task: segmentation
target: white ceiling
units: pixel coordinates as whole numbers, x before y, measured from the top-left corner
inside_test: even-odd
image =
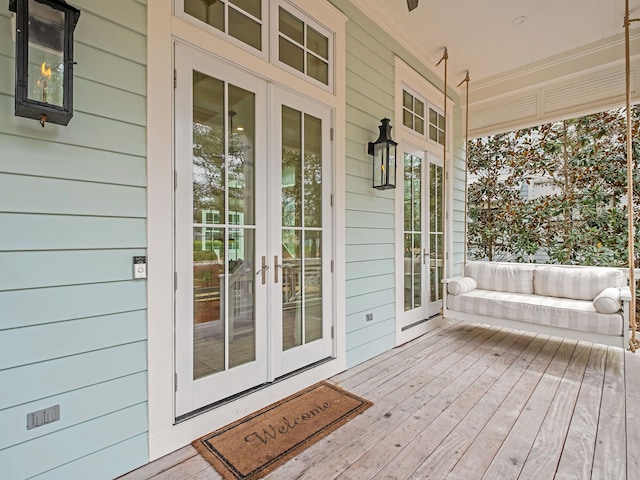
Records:
[[[492,77],[508,75],[512,72],[526,70],[528,65],[553,57],[556,62],[564,56],[575,57],[576,51],[595,42],[606,43],[606,39],[620,43],[624,32],[624,0],[420,0],[417,8],[409,13],[405,0],[352,0],[352,2],[388,31],[420,60],[435,71],[435,64],[441,58],[444,46],[448,49],[449,83],[455,86],[463,79],[466,71],[470,72],[471,86],[489,82]],[[630,0],[631,17],[640,16],[640,0]],[[524,23],[516,25],[511,22],[518,17],[526,17]],[[633,23],[632,28],[640,28],[640,23]]]

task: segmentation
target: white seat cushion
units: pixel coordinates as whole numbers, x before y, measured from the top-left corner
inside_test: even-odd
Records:
[[[447,308],[467,313],[507,319],[548,326],[558,327],[594,333],[616,336],[622,335],[622,329],[623,317],[621,313],[604,314],[597,312],[591,301],[560,298],[530,294],[520,294],[479,289],[479,288],[464,294],[447,296]]]
[[[626,279],[622,271],[614,268],[599,267],[577,268],[557,266],[541,266],[536,269],[534,276],[534,285],[535,293],[540,295],[582,300],[592,300],[606,288],[611,287],[621,287],[626,285]]]
[[[535,266],[530,264],[504,264],[480,261],[475,261],[466,263],[465,270],[465,276],[472,277],[477,283],[477,288],[481,289],[517,293],[529,294],[534,293],[534,287],[533,283]]]

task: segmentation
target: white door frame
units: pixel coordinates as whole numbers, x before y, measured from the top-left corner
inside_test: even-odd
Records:
[[[344,162],[335,162],[333,174],[335,220],[334,225],[334,298],[333,313],[336,320],[336,358],[264,389],[180,423],[175,422],[174,401],[173,257],[172,225],[171,221],[173,178],[173,40],[180,39],[229,63],[235,63],[275,83],[289,87],[332,108],[334,112],[335,140],[332,145],[334,158],[344,158],[346,153],[344,129],[346,121],[346,17],[327,2],[312,0],[293,0],[300,9],[332,29],[335,36],[334,93],[323,90],[252,55],[246,51],[211,35],[174,16],[172,0],[155,0],[147,5],[147,148],[148,184],[147,188],[149,277],[147,281],[148,303],[148,365],[149,459],[154,460],[187,444],[196,438],[312,384],[346,369],[345,280],[345,175]]]

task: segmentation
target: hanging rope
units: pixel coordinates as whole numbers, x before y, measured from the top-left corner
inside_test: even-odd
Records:
[[[444,120],[445,124],[443,130],[444,134],[443,151],[443,183],[441,187],[442,189],[442,209],[444,213],[443,219],[447,218],[447,200],[446,190],[447,180],[447,144],[448,132],[447,123],[447,76],[448,52],[445,46],[442,58],[438,62],[436,65],[437,68],[444,60],[444,87],[443,91],[444,95]],[[448,264],[447,259],[447,235],[446,237],[447,226],[446,219],[443,226],[442,239],[443,250],[442,254],[443,268],[443,278],[448,278],[448,273],[447,268]]]
[[[465,157],[464,196],[464,228],[463,265],[466,266],[467,260],[467,239],[468,231],[467,233],[468,211],[468,162],[469,134],[469,85],[470,79],[469,72],[467,69],[465,78],[457,85],[457,88],[466,82],[466,88],[465,127]]]
[[[631,336],[629,344],[630,349],[633,353],[639,345],[636,336],[637,329],[636,314],[636,302],[635,265],[634,242],[635,239],[633,201],[633,174],[634,170],[631,117],[630,56],[630,43],[629,36],[630,24],[640,19],[629,19],[629,0],[625,0],[625,19],[624,23],[625,33],[625,70],[626,92],[626,113],[627,135],[627,197],[628,219],[628,248],[629,270],[629,283],[631,291],[630,314],[630,318]]]

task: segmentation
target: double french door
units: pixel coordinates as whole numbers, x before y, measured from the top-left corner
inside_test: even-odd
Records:
[[[333,355],[331,262],[332,255],[331,168],[330,109],[187,47],[176,44],[175,137],[175,321],[176,417],[259,386]]]
[[[442,284],[444,261],[443,167],[442,160],[431,154],[417,150],[405,149],[403,156],[404,185],[403,194],[403,272],[402,286],[404,294],[403,303],[403,311],[399,317],[399,326],[401,330],[406,330],[439,313],[442,297]]]

